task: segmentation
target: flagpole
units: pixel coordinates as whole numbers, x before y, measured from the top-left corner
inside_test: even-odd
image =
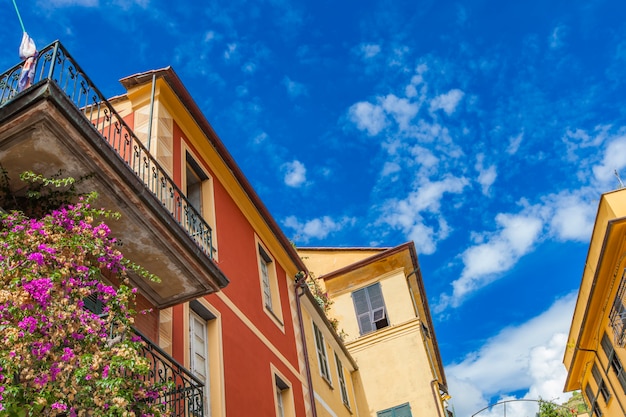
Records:
[[[23,22],[19,11],[15,0],[13,0],[13,3],[19,20],[22,28],[23,32],[26,32],[25,27]]]

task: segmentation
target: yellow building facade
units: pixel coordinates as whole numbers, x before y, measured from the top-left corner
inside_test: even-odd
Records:
[[[574,312],[564,359],[564,364],[568,373],[565,385],[565,391],[581,390],[593,417],[624,417],[626,413],[626,326],[626,188],[602,195],[599,205],[578,297]]]
[[[338,329],[348,352],[353,358],[358,369],[353,376],[358,408],[356,415],[376,417],[446,417],[447,385],[413,242],[388,249],[371,249],[313,248],[298,250],[308,268],[325,288],[332,303],[329,315],[338,321]]]
[[[318,302],[305,284],[298,293],[302,320],[302,327],[306,342],[306,350],[312,387],[313,387],[316,417],[347,417],[362,415],[358,412],[362,406],[363,396],[358,380],[358,368],[354,360],[335,331]]]

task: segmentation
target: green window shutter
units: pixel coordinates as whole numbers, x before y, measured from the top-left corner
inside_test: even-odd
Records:
[[[404,405],[396,407],[394,410],[394,416],[392,417],[412,417],[411,413],[410,406],[409,404],[404,404]]]
[[[377,413],[377,417],[412,417],[410,409],[410,405],[407,403],[402,405],[394,407],[390,409],[378,412]]]
[[[102,301],[98,300],[98,294],[94,292],[90,296],[83,298],[84,307],[88,310],[97,315],[102,315],[104,308]]]

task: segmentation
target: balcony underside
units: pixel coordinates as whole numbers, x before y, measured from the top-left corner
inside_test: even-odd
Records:
[[[158,309],[178,304],[217,291],[229,282],[213,261],[200,248],[121,158],[110,147],[100,134],[81,112],[53,82],[43,81],[22,93],[0,108],[0,163],[8,171],[12,184],[19,189],[19,173],[29,170],[45,175],[53,175],[62,170],[62,175],[76,178],[89,174],[95,175],[80,186],[81,191],[97,191],[99,195],[96,205],[121,213],[122,219],[107,221],[114,234],[123,244],[121,249],[125,256],[161,278],[161,283],[155,283],[137,276],[131,276],[132,281]]]

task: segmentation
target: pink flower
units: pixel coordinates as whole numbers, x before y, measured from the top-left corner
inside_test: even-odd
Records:
[[[61,403],[56,402],[51,405],[52,410],[53,409],[55,409],[61,411],[65,411],[67,410],[67,406],[66,405]]]
[[[29,255],[28,255],[27,259],[30,261],[35,261],[39,266],[43,265],[44,261],[44,258],[42,254],[38,252],[36,252]]]

